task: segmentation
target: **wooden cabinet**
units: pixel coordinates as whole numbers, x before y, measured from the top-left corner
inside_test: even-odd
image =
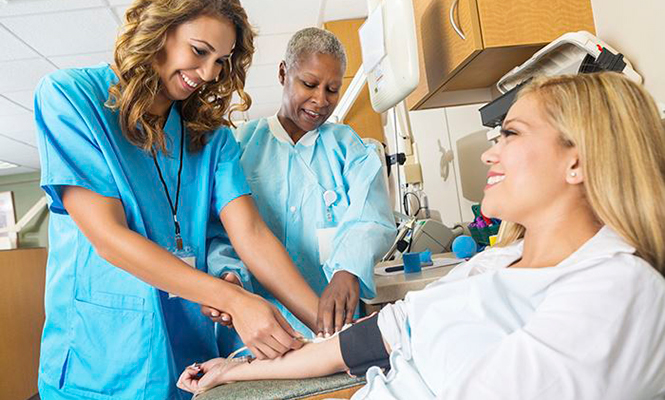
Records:
[[[590,0],[414,0],[414,11],[418,44],[420,79],[418,87],[407,99],[409,110],[441,107],[451,91],[485,88],[493,85],[508,71],[523,62],[545,45],[566,32],[584,30],[595,33]],[[450,10],[453,9],[453,20],[458,32],[450,20]]]
[[[343,83],[340,96],[344,94],[358,69],[362,63],[362,59],[359,39],[358,34],[358,30],[365,20],[363,19],[351,19],[347,20],[332,21],[324,23],[324,28],[330,31],[336,35],[344,45],[347,57],[347,67],[344,74]],[[376,113],[372,108],[367,85],[366,84],[358,96],[355,102],[349,111],[343,122],[348,125],[360,136],[364,138],[373,138],[381,142],[385,143],[383,128],[380,114]]]
[[[44,293],[47,250],[43,248],[0,251],[0,371],[4,371],[0,379],[0,399],[27,399],[36,394],[40,343],[44,317]]]
[[[362,57],[358,33],[358,31],[366,19],[363,18],[356,19],[350,19],[325,22],[323,27],[337,36],[344,46],[347,58],[347,64],[344,76],[346,78],[352,78],[362,63]]]

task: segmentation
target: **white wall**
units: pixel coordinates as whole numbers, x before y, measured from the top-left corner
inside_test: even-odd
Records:
[[[632,63],[634,67],[644,78],[644,85],[659,102],[665,102],[665,53],[663,41],[665,37],[665,0],[640,0],[636,1],[620,0],[591,0],[597,36],[623,54]]]
[[[487,167],[480,161],[480,154],[491,145],[486,140],[487,128],[482,126],[479,110],[482,104],[460,106],[409,112],[413,137],[418,146],[418,150],[422,171],[423,182],[422,187],[428,197],[432,217],[451,227],[461,222],[471,222],[474,217],[470,206],[480,202],[486,179]],[[390,154],[403,150],[401,141],[394,139],[393,121],[384,121],[384,130]],[[391,176],[391,191],[393,195],[399,192],[397,179],[394,172]],[[393,197],[395,209],[399,209],[401,199]]]

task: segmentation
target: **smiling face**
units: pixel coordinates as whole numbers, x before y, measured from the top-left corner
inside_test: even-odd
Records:
[[[234,25],[227,18],[203,15],[181,24],[168,33],[164,47],[157,56],[153,65],[160,78],[161,90],[157,95],[151,111],[158,115],[164,115],[173,101],[186,99],[206,82],[212,81],[219,76],[223,63],[227,63],[235,43],[236,34]]]
[[[323,124],[332,113],[339,100],[342,83],[343,73],[341,62],[330,54],[311,54],[305,56],[291,68],[287,70],[284,62],[280,63],[279,78],[280,82],[283,86],[282,104],[278,113],[279,120],[287,131],[295,141],[307,132],[314,130]]]
[[[526,95],[518,100],[511,108],[503,124],[502,134],[497,143],[482,155],[482,160],[490,166],[485,193],[482,203],[482,210],[485,215],[525,225],[532,219],[545,218],[546,210],[558,207],[568,199],[580,200],[581,172],[579,168],[577,148],[564,145],[560,135],[546,119],[538,99],[533,95]]]

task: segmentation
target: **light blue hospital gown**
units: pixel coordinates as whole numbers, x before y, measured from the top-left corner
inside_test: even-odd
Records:
[[[361,297],[372,298],[375,294],[373,268],[377,259],[384,255],[394,240],[396,233],[393,215],[382,171],[382,164],[373,146],[367,145],[346,125],[325,123],[318,130],[308,132],[294,145],[276,116],[251,121],[239,127],[235,132],[242,151],[241,162],[262,218],[275,235],[282,243],[305,279],[317,294],[321,294],[335,271],[345,270],[359,277]],[[279,308],[293,327],[307,335],[312,336],[312,332],[251,277],[225,240],[219,239],[211,244],[208,262],[210,272],[217,275],[231,271],[239,273],[245,287],[270,300]],[[322,228],[336,228],[332,241],[332,251],[321,261],[317,231]],[[232,351],[230,337],[236,336],[234,331],[219,326],[221,353]],[[322,197],[327,190],[335,191],[337,200],[331,205],[332,221],[327,216],[328,210]],[[238,339],[232,347],[242,346]]]
[[[109,88],[117,79],[110,67],[106,66],[58,71],[42,79],[36,91],[35,113],[42,171],[41,184],[48,196],[51,213],[45,301],[46,319],[42,337],[39,377],[40,396],[44,399],[178,399],[191,397],[174,386],[185,365],[218,356],[213,324],[201,314],[198,305],[180,298],[168,299],[168,295],[102,259],[63,208],[61,196],[63,186],[81,186],[104,196],[121,199],[129,228],[165,248],[173,248],[175,244],[172,215],[151,155],[130,144],[121,133],[117,114],[104,106]],[[239,150],[230,130],[224,127],[210,136],[207,145],[197,153],[185,152],[178,214],[184,243],[194,250],[198,269],[206,271],[205,256],[208,237],[217,236],[222,229],[218,215],[221,209],[232,200],[250,192],[237,158]],[[159,153],[158,160],[171,195],[175,197],[180,141],[180,118],[177,106],[172,106],[165,127],[169,157]]]

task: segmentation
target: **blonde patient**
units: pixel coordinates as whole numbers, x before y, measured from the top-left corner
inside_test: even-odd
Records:
[[[481,253],[422,291],[410,292],[404,300],[385,307],[380,313],[321,343],[308,344],[277,359],[238,363],[216,358],[185,369],[177,384],[181,389],[196,393],[233,381],[318,377],[349,370],[366,374],[367,383],[352,399],[477,399],[481,398],[542,399],[648,399],[665,397],[665,224],[665,134],[654,101],[643,88],[613,72],[536,79],[523,88],[502,125],[502,136],[481,158],[490,167],[482,207],[484,214],[504,220],[498,246]]]

